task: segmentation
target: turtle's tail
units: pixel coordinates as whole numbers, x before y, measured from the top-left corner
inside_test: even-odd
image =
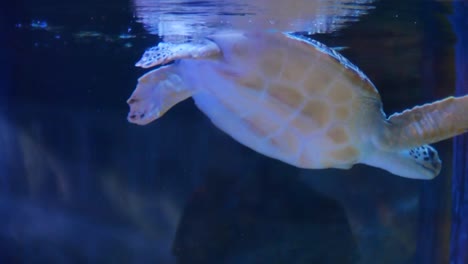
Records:
[[[388,118],[386,128],[382,131],[383,137],[381,142],[386,149],[407,149],[444,140],[466,132],[468,129],[468,95],[460,97],[450,97],[433,103],[415,107],[400,113],[396,113]]]

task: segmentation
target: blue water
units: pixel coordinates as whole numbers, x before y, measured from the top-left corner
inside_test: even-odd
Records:
[[[443,163],[442,173],[431,182],[400,178],[379,169],[358,165],[349,170],[301,170],[251,151],[220,131],[188,100],[178,105],[156,122],[142,128],[126,122],[128,108],[125,102],[144,70],[133,67],[145,49],[156,44],[161,38],[181,41],[196,36],[201,36],[219,28],[260,27],[266,30],[291,30],[304,32],[332,47],[336,48],[366,73],[380,91],[386,112],[391,113],[454,94],[456,75],[454,68],[454,33],[449,20],[451,2],[392,0],[350,2],[316,1],[320,6],[309,9],[290,9],[285,17],[271,4],[264,8],[245,1],[63,1],[33,1],[23,0],[4,10],[0,20],[8,38],[0,42],[1,74],[0,89],[0,263],[351,263],[448,263],[450,250],[452,151],[451,139],[435,144]]]

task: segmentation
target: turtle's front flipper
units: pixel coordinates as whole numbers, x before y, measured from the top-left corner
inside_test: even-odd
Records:
[[[164,66],[147,73],[138,79],[138,83],[135,90],[127,101],[130,107],[128,118],[129,122],[141,125],[145,125],[162,116],[167,111],[176,104],[186,99],[191,96],[193,91],[187,88],[185,84],[178,74],[177,67],[176,65],[167,65],[169,66]]]
[[[450,97],[433,103],[415,107],[412,109],[392,115],[388,119],[380,141],[381,145],[384,149],[408,149],[419,146],[433,143],[456,136],[465,132],[468,130],[468,95],[461,97]]]
[[[145,68],[149,68],[155,66],[164,64],[179,59],[204,59],[219,55],[220,51],[219,47],[215,43],[207,39],[198,43],[193,42],[177,44],[168,43],[162,42],[157,45],[146,50],[142,57],[134,66]]]

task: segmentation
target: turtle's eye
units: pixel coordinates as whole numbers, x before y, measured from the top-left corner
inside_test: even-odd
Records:
[[[436,154],[435,151],[429,148],[428,147],[427,151],[429,158],[432,159],[434,158]]]

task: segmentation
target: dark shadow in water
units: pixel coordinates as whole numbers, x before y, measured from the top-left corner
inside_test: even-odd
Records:
[[[0,263],[147,263],[164,255],[156,244],[143,234],[129,228],[109,225],[108,223],[98,223],[94,219],[51,206],[40,206],[36,203],[26,200],[13,199],[0,195],[0,224],[2,228],[0,232]]]
[[[157,259],[163,263],[172,263],[163,239],[155,239],[128,221],[123,208],[117,208],[111,197],[116,196],[121,199],[128,199],[127,189],[107,188],[94,179],[89,179],[100,174],[93,172],[84,172],[79,169],[96,163],[86,157],[80,157],[74,162],[67,161],[68,152],[57,153],[58,145],[43,144],[44,139],[33,136],[20,126],[15,125],[0,114],[0,263],[148,263]],[[64,130],[78,142],[79,132],[74,134],[70,131]],[[70,141],[62,146],[67,149],[74,149]],[[160,219],[164,218],[157,212],[153,212]],[[50,126],[45,126],[43,122],[46,131],[50,131]],[[109,180],[106,185],[113,184]],[[89,126],[82,121],[83,126]],[[151,218],[150,214],[144,216]],[[122,207],[129,205],[124,203]],[[89,151],[86,156],[93,151]]]
[[[248,175],[243,177],[227,176],[225,171],[213,171],[209,173],[205,183],[193,193],[183,213],[172,249],[179,264],[232,263],[256,264],[267,263],[356,263],[358,259],[357,247],[344,210],[337,202],[317,193],[298,179],[297,170],[287,169],[286,165],[278,167],[268,163],[258,175]]]
[[[290,166],[252,153],[237,153],[227,162],[229,156],[218,153],[217,157],[209,156],[210,162],[200,162],[200,169],[190,165],[191,173],[182,173],[184,157],[177,156],[178,162],[172,163],[165,149],[174,149],[172,142],[159,141],[157,137],[146,135],[151,143],[130,140],[141,138],[113,122],[112,128],[129,134],[111,135],[109,127],[99,125],[103,118],[88,119],[74,113],[74,119],[51,117],[51,110],[37,112],[36,126],[19,125],[0,115],[0,167],[2,184],[0,190],[0,263],[143,263],[175,263],[169,249],[170,243],[179,263],[292,263],[355,263],[357,259],[357,246],[344,210],[338,203],[317,193],[299,179],[298,170]],[[127,146],[142,152],[142,145],[157,146],[163,156],[145,161],[144,157],[128,151]],[[112,147],[103,143],[92,145],[100,133],[111,137],[124,137],[130,141]],[[204,141],[187,138],[192,144],[178,140],[188,154],[203,147]],[[113,154],[111,165],[115,172],[107,174],[102,158]],[[154,168],[146,173],[159,183],[153,184],[140,172],[144,164]],[[214,140],[219,131],[210,129],[211,133],[203,130],[204,137]],[[227,153],[231,146],[237,146],[237,151],[245,151],[236,142],[222,145]],[[59,124],[66,137],[62,143],[55,124]],[[94,132],[92,138],[80,131],[79,126]],[[48,142],[46,135],[54,135],[52,142]],[[79,144],[88,147],[86,151],[80,150]],[[184,175],[199,183],[191,183]],[[175,130],[164,129],[165,134]],[[184,206],[180,217],[178,211]],[[178,228],[171,228],[178,222]],[[155,133],[150,129],[146,133]]]

